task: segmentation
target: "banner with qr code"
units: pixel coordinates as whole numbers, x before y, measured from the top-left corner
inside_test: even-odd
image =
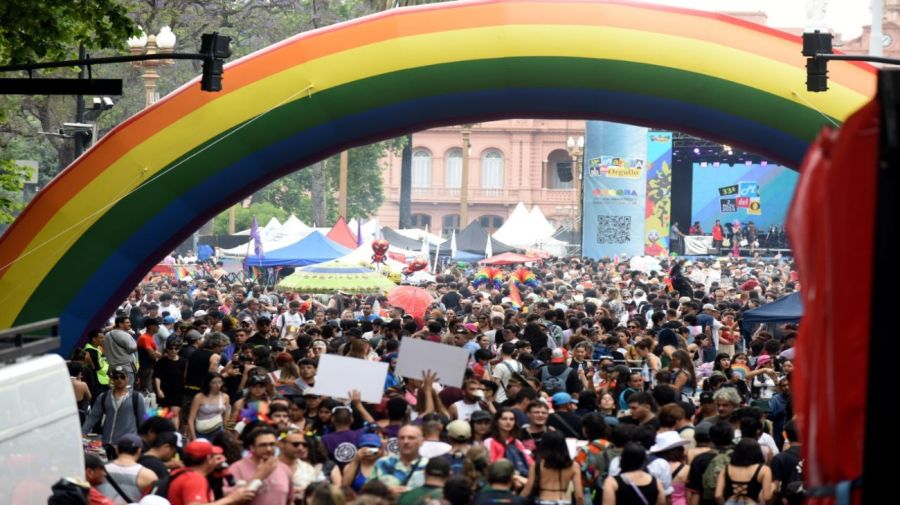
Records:
[[[598,259],[628,256],[639,256],[644,254],[644,235],[647,189],[648,129],[629,125],[599,121],[588,121],[586,131],[583,173],[584,184],[582,249],[584,256]]]

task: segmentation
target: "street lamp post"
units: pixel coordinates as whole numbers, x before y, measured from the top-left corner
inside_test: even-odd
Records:
[[[583,169],[584,137],[580,135],[577,140],[571,136],[567,140],[567,149],[569,154],[573,160],[573,168],[576,172],[575,175],[578,181],[577,208],[575,219],[575,224],[579,241],[579,247],[583,247],[583,228],[582,224],[583,218],[583,200],[584,192]]]
[[[470,140],[472,128],[472,124],[464,124],[461,131],[463,144],[462,149],[463,153],[460,193],[460,216],[459,229],[464,229],[468,224],[468,195],[469,173],[469,168]]]
[[[176,36],[168,26],[163,26],[157,35],[148,35],[141,30],[141,35],[137,37],[132,37],[127,40],[130,51],[133,55],[152,54],[165,54],[173,52],[176,42]],[[145,107],[149,107],[158,100],[157,87],[156,83],[159,78],[158,67],[171,65],[174,60],[147,60],[133,63],[134,68],[143,68],[143,77],[145,88]]]

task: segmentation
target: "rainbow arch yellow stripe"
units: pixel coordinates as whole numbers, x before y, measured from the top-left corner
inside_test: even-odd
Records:
[[[282,175],[351,146],[433,126],[511,117],[555,117],[611,119],[681,130],[739,145],[795,167],[821,125],[840,121],[874,95],[875,73],[867,64],[831,63],[829,93],[806,94],[799,38],[720,15],[642,4],[611,1],[490,0],[439,4],[387,12],[299,35],[228,65],[222,94],[201,93],[195,80],[119,126],[44,189],[0,241],[0,328],[61,315],[64,353],[105,318],[149,268],[201,224],[233,202]]]

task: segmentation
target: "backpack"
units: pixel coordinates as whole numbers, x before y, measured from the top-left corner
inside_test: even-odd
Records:
[[[548,367],[543,367],[541,374],[541,388],[550,395],[561,392],[566,392],[566,385],[567,379],[573,370],[571,367],[567,367],[561,374],[554,376],[550,374]]]
[[[804,462],[802,459],[798,459],[797,463],[788,478],[781,484],[780,495],[787,504],[792,505],[798,505],[802,503],[806,495],[803,478],[803,466]]]
[[[731,448],[716,454],[702,474],[702,500],[715,500],[715,494],[718,478],[720,473],[725,470],[730,461],[731,455],[733,451]]]
[[[143,400],[143,398],[141,394],[131,389],[132,405],[133,411],[136,422],[136,430],[143,421],[139,415],[138,405],[139,397]],[[110,390],[102,392],[99,398],[99,404],[104,411],[103,413],[106,417],[105,406],[105,401],[108,394]],[[103,420],[106,422],[106,419]]]
[[[583,449],[587,451],[587,457],[582,467],[582,472],[593,480],[586,482],[586,486],[593,489],[598,496],[602,496],[602,490],[605,480],[609,475],[609,470],[610,462],[621,454],[621,449],[618,449],[608,446],[598,453],[590,453],[587,448]]]
[[[90,487],[86,482],[82,482],[71,479],[62,478],[51,487],[52,494],[47,500],[48,505],[88,505],[89,501],[88,495]]]

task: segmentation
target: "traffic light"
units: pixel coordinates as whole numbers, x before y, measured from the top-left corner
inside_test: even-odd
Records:
[[[200,53],[204,55],[202,68],[201,91],[217,92],[222,90],[223,60],[231,55],[230,46],[231,38],[215,32],[211,34],[203,34],[201,38],[201,44]]]
[[[809,92],[822,92],[827,91],[828,73],[826,59],[816,58],[816,55],[827,54],[833,54],[832,43],[833,36],[829,33],[824,33],[817,31],[804,33],[802,37],[803,45],[802,54],[807,57],[806,67],[807,75],[806,85]]]

